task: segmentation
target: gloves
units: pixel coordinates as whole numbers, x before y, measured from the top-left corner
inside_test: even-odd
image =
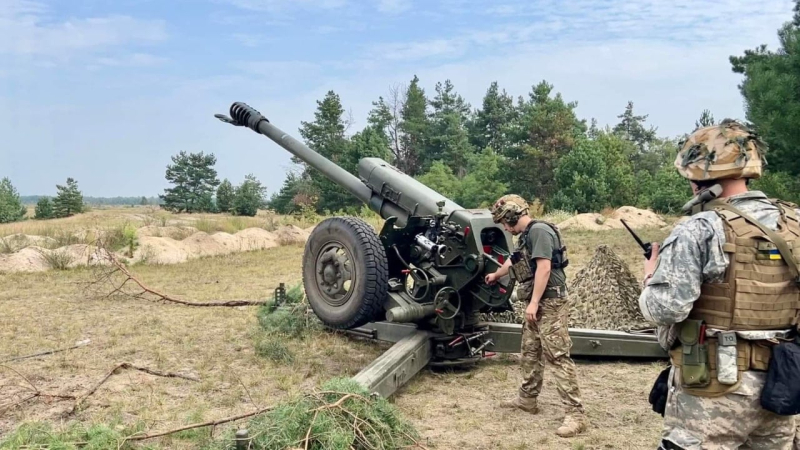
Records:
[[[669,389],[668,382],[671,366],[669,366],[661,372],[657,378],[653,386],[649,395],[649,402],[652,406],[653,411],[660,414],[663,417],[665,413],[665,408]]]

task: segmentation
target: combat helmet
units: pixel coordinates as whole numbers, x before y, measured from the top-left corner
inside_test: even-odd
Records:
[[[696,130],[679,144],[679,150],[674,164],[681,176],[692,181],[702,181],[732,178],[759,178],[766,163],[764,156],[767,146],[756,133],[737,121],[730,119],[725,119],[718,125],[703,127]]]
[[[521,196],[514,194],[509,194],[503,196],[497,200],[491,208],[491,212],[494,223],[499,223],[503,221],[507,222],[509,225],[514,226],[522,215],[527,214],[529,210],[529,205]]]

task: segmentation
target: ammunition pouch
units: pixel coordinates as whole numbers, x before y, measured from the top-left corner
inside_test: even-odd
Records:
[[[711,337],[705,337],[705,328],[700,321],[687,320],[682,325],[678,336],[679,346],[669,351],[671,363],[681,369],[681,385],[688,394],[705,397],[721,396],[735,391],[740,385],[742,372],[750,370],[767,371],[771,360],[772,344],[762,340],[749,340],[737,338],[734,332],[719,333]]]
[[[768,367],[766,381],[761,393],[760,402],[763,409],[784,416],[791,416],[800,413],[800,348],[795,341],[781,343],[775,346]]]
[[[511,256],[511,266],[509,271],[512,273],[513,279],[520,283],[524,283],[530,281],[534,276],[530,262],[530,261],[526,254],[516,251]]]
[[[681,344],[681,362],[682,368],[681,372],[682,380],[682,385],[686,387],[705,387],[709,385],[710,381],[708,354],[708,344],[704,342],[704,338],[703,334],[704,328],[701,321],[691,320],[687,320],[682,325],[679,331],[678,338]]]

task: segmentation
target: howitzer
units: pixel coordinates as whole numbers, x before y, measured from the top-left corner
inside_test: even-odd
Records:
[[[231,106],[230,117],[215,114],[218,119],[237,126],[245,126],[269,138],[346,190],[386,220],[379,234],[363,220],[353,217],[326,218],[314,228],[305,245],[302,268],[303,282],[310,307],[324,324],[354,336],[395,344],[352,378],[368,390],[388,397],[427,365],[449,367],[476,363],[487,351],[519,353],[522,331],[521,324],[479,322],[480,312],[500,312],[512,310],[511,297],[515,281],[507,275],[491,286],[484,283],[485,275],[495,271],[509,258],[513,243],[509,234],[494,223],[488,210],[464,208],[378,158],[362,158],[358,164],[358,178],[274,126],[261,113],[238,101]],[[664,357],[655,335],[641,335],[605,330],[570,329],[573,355]],[[283,289],[275,292],[277,302],[282,298]]]
[[[512,311],[511,297],[514,281],[507,277],[492,285],[484,283],[485,275],[498,269],[508,257],[513,244],[510,234],[493,222],[490,212],[485,209],[466,209],[402,172],[382,159],[371,157],[361,159],[358,164],[358,178],[282,131],[257,111],[246,104],[237,102],[230,107],[231,116],[215,115],[219,119],[234,125],[247,127],[269,138],[346,190],[386,220],[379,234],[363,220],[353,217],[337,217],[325,219],[314,228],[305,245],[302,265],[303,283],[310,306],[324,324],[336,329],[353,329],[374,321],[413,324],[440,341],[435,347],[434,359],[451,361],[476,360],[488,342],[485,329],[479,326],[479,313]]]

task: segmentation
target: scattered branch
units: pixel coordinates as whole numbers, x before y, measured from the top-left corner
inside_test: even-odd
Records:
[[[137,278],[116,258],[112,252],[101,248],[100,255],[111,263],[110,267],[103,267],[95,280],[90,283],[90,286],[98,285],[106,282],[112,286],[112,290],[105,295],[106,298],[110,297],[115,294],[128,295],[134,298],[146,300],[151,300],[154,296],[156,301],[161,301],[196,307],[227,307],[250,306],[259,306],[267,304],[269,301],[261,300],[232,300],[220,302],[194,302],[178,299],[147,286]],[[134,293],[126,292],[122,289],[130,282],[138,286],[138,290]],[[122,277],[122,281],[117,280]]]
[[[168,372],[166,373],[159,372],[145,367],[136,366],[129,363],[121,363],[116,366],[98,383],[86,393],[79,398],[74,405],[69,414],[75,413],[81,404],[111,377],[112,375],[117,374],[123,369],[132,369],[141,371],[155,376],[181,378],[192,381],[199,382],[200,380],[194,377],[178,374]]]
[[[257,415],[274,409],[274,406],[270,406],[251,412],[226,418],[200,423],[185,426],[163,432],[139,436],[133,435],[124,439],[126,440],[145,440],[164,436],[191,429],[218,425]]]
[[[0,363],[15,361],[48,355],[56,353],[70,350],[78,348],[89,344],[90,340],[89,339],[77,342],[76,345],[70,347],[41,352],[29,355],[11,358],[6,360],[0,361]]]
[[[15,403],[4,405],[0,405],[0,413],[25,403],[39,397],[47,397],[61,399],[70,399],[74,400],[76,397],[71,395],[53,394],[41,392],[28,378],[12,367],[0,364],[0,368],[4,368],[12,371],[24,380],[31,388],[35,393]]]

